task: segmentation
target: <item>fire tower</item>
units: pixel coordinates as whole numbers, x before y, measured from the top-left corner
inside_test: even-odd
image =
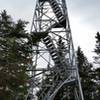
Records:
[[[28,96],[28,98],[30,94],[33,94],[33,97],[26,100],[84,100],[81,85],[78,70],[77,65],[77,61],[76,61],[71,32],[68,15],[66,3],[66,0],[37,0],[35,9],[33,19],[31,30],[32,39],[33,43],[33,52],[34,50],[33,57],[33,64],[31,68],[30,66],[31,72],[31,87]]]

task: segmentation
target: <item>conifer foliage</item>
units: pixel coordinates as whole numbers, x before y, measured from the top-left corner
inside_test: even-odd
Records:
[[[83,91],[84,99],[87,100],[96,100],[94,98],[96,91],[96,84],[94,80],[95,80],[94,75],[94,71],[91,69],[93,69],[93,65],[90,63],[89,62],[85,55],[84,54],[80,47],[78,47],[77,54],[77,58],[79,71],[81,82]]]
[[[98,63],[100,68],[100,33],[98,31],[95,37],[96,39],[96,41],[95,50],[94,50],[97,55],[95,58],[95,61],[97,65]]]
[[[94,51],[96,55],[94,58],[96,67],[95,70],[95,78],[97,86],[96,88],[97,92],[96,90],[96,96],[95,100],[99,100],[100,98],[100,33],[98,32],[97,32],[95,37],[96,41],[96,43]]]
[[[26,71],[28,68],[28,64],[29,64],[31,59],[30,57],[31,51],[31,47],[28,43],[28,39],[27,34],[25,29],[26,25],[27,22],[20,20],[19,20],[15,23],[12,19],[10,15],[9,16],[5,10],[0,13],[0,100],[24,100],[25,94],[26,94],[28,89],[28,85],[27,81],[29,77],[27,72]]]

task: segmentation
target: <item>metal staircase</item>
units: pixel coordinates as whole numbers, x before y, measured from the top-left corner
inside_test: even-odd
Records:
[[[49,0],[49,2],[57,18],[59,22],[63,22],[65,19],[64,15],[61,10],[56,0]]]
[[[58,26],[61,27],[63,26],[66,27],[66,18],[65,18],[63,10],[61,10],[61,9],[57,1],[58,0],[48,0],[48,3],[49,1],[51,8],[52,6],[53,11],[59,22],[59,25],[56,25],[57,28]]]
[[[82,90],[80,81],[78,71],[74,50],[71,32],[70,30],[70,26],[66,7],[65,0],[37,0],[36,5],[36,7],[31,28],[32,38],[38,39],[35,46],[33,44],[33,50],[35,51],[33,55],[34,55],[33,60],[33,66],[36,66],[33,68],[32,66],[32,76],[34,80],[38,78],[41,79],[37,81],[38,85],[35,87],[31,87],[31,94],[33,91],[34,99],[32,100],[62,100],[62,98],[64,98],[63,100],[84,100]],[[60,38],[66,49],[58,47],[61,45],[58,45],[59,39]],[[57,93],[58,95],[60,94],[57,99]],[[60,90],[63,90],[61,94]],[[69,94],[73,96],[71,96],[67,95]],[[62,53],[62,55],[59,54]],[[37,82],[32,82],[35,83]]]
[[[49,35],[44,38],[43,39],[44,43],[48,49],[52,58],[57,66],[60,66],[60,61],[59,56],[55,47],[55,45],[54,45],[52,40],[50,36]]]

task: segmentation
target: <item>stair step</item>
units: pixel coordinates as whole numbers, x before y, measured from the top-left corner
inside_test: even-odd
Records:
[[[53,56],[52,55],[53,59],[58,59],[58,56]]]
[[[45,38],[47,39],[43,39],[44,42],[49,41],[49,38]]]
[[[55,13],[58,14],[56,15],[61,14],[62,15],[61,11],[59,11]]]
[[[44,37],[44,40],[50,37],[48,36]]]
[[[53,43],[49,43],[48,45],[47,43],[47,47],[49,47],[51,49],[55,48],[54,44]]]
[[[56,1],[54,0],[49,0],[51,3]]]
[[[52,6],[56,6],[58,4],[55,2],[51,2],[51,3]]]
[[[51,53],[52,57],[57,56],[56,52],[55,54],[54,52],[52,55]]]
[[[55,14],[57,12],[61,10],[57,7],[58,8],[54,9]]]
[[[52,5],[54,9],[58,8],[58,7],[57,5],[56,7],[57,3],[53,3]]]
[[[61,14],[57,14],[59,20],[62,16],[63,19],[63,15]]]
[[[45,41],[45,44],[49,45],[48,44],[52,42],[50,40],[46,40],[48,41]]]
[[[53,44],[51,43],[49,43],[48,46],[49,47],[53,46]]]
[[[59,21],[61,21],[61,23],[64,19],[64,17],[62,15],[60,18],[59,16]]]
[[[54,49],[49,52],[52,54],[56,52],[57,51]]]

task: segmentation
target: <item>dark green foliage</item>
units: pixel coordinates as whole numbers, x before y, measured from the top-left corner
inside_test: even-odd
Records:
[[[7,16],[7,12],[4,10],[5,11],[1,12],[0,17],[0,34],[3,33],[1,34],[11,32],[13,24],[12,18],[8,15]]]
[[[92,69],[93,67],[91,63],[90,64],[82,51],[80,47],[78,47],[77,54],[78,65],[80,77],[81,78],[81,82],[83,91],[84,99],[87,100],[94,100],[94,96],[96,91],[96,83],[94,81],[94,71]]]
[[[100,98],[100,33],[98,32],[97,32],[95,37],[96,41],[96,43],[94,51],[96,54],[96,56],[94,57],[96,69],[95,67],[95,78],[97,86],[96,90],[97,89],[96,95],[96,99],[94,100],[99,100]]]
[[[8,15],[7,16],[7,12],[4,10],[0,15],[0,100],[14,100],[20,97],[21,98],[23,98],[19,100],[24,100],[25,94],[27,93],[28,87],[27,81],[29,77],[27,72],[26,71],[31,60],[30,53],[31,55],[31,45],[28,44],[28,37],[25,29],[26,23],[25,21],[20,20],[19,19],[17,23],[13,22],[12,18]]]
[[[100,67],[100,33],[98,31],[95,37],[96,39],[96,43],[94,51],[94,52],[98,55],[94,57],[95,59],[95,63],[99,65],[98,67]]]
[[[24,37],[23,38],[27,37],[26,30],[25,29],[27,22],[21,20],[17,20],[19,21],[15,24],[11,33],[9,36],[11,37],[15,37],[14,36],[18,38],[22,37],[20,38]]]

